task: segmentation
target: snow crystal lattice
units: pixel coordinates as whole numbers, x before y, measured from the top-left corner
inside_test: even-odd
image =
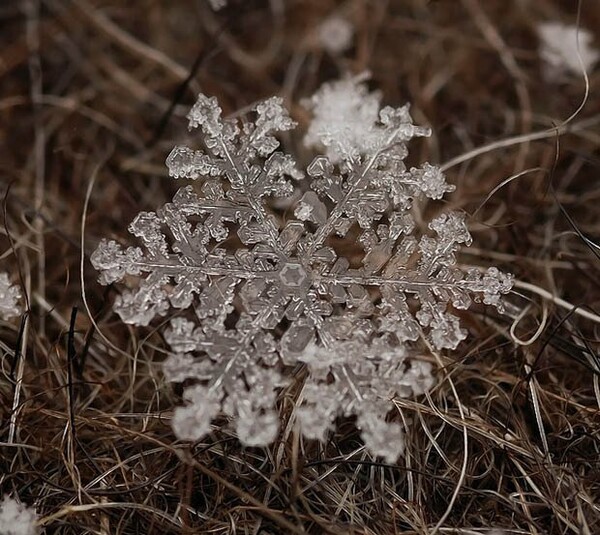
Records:
[[[359,77],[325,85],[310,101],[315,117],[305,141],[325,147],[327,155],[317,156],[307,169],[308,181],[290,156],[281,152],[275,135],[296,127],[278,97],[257,104],[253,123],[224,119],[216,99],[200,95],[188,117],[190,127],[202,130],[205,148],[174,147],[166,162],[172,177],[201,180],[200,192],[187,184],[175,194],[173,201],[155,212],[141,212],[128,227],[144,246],[124,248],[114,241],[102,240],[91,259],[104,285],[125,279],[139,281],[135,289],[125,289],[113,306],[125,322],[145,326],[157,316],[172,315],[165,337],[173,352],[163,366],[168,381],[194,380],[184,393],[186,405],[174,411],[173,430],[181,439],[198,440],[210,432],[212,419],[223,413],[233,418],[239,440],[250,446],[266,445],[278,438],[279,418],[275,408],[278,391],[289,382],[293,370],[303,364],[307,372],[297,414],[304,436],[324,440],[339,415],[355,415],[367,449],[391,462],[401,454],[404,445],[400,424],[386,421],[392,398],[423,393],[434,385],[431,365],[412,357],[414,343],[422,336],[438,349],[455,348],[467,335],[450,309],[467,309],[473,299],[502,308],[501,295],[509,292],[512,278],[491,267],[485,274],[475,269],[465,273],[456,267],[455,253],[461,244],[469,245],[472,241],[461,213],[444,213],[429,223],[430,234],[418,237],[410,209],[415,198],[439,199],[452,188],[435,165],[407,169],[404,163],[409,139],[430,134],[428,129],[413,125],[408,107],[380,109],[380,96],[368,92]],[[270,211],[268,197],[277,199],[303,191],[292,214]],[[363,251],[362,261],[346,257],[344,251],[358,243]]]

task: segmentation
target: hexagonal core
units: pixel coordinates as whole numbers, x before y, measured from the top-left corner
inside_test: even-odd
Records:
[[[280,271],[279,276],[284,285],[295,288],[300,287],[307,278],[307,274],[305,270],[301,264],[295,263],[286,263]]]

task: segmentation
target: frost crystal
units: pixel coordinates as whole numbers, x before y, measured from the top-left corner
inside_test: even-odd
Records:
[[[587,73],[591,75],[591,69],[600,58],[600,52],[592,47],[593,36],[589,31],[573,25],[566,25],[560,22],[546,22],[539,25],[537,29],[540,40],[540,55],[544,65],[544,76],[551,81],[559,81],[569,74],[581,75],[583,67]]]
[[[18,501],[13,499],[6,495],[0,504],[0,534],[5,535],[36,535],[38,531],[36,526],[37,516],[34,510],[26,507]]]
[[[0,318],[7,320],[21,313],[21,308],[19,305],[19,301],[21,296],[19,288],[16,286],[11,284],[9,277],[6,273],[0,273]]]
[[[181,439],[198,440],[210,432],[212,420],[221,413],[232,417],[240,441],[249,446],[262,446],[277,439],[280,421],[275,406],[279,390],[289,383],[295,369],[307,372],[296,413],[304,436],[324,440],[340,415],[354,416],[368,450],[393,462],[403,450],[403,433],[400,424],[386,421],[393,398],[422,394],[434,384],[431,365],[414,357],[419,338],[439,349],[454,349],[466,335],[452,309],[467,309],[473,300],[501,307],[501,296],[511,289],[511,277],[493,268],[484,273],[474,269],[465,273],[456,266],[455,252],[472,241],[461,213],[445,213],[432,220],[425,235],[419,234],[410,209],[416,199],[438,199],[451,190],[439,168],[428,164],[408,170],[404,163],[410,138],[427,135],[429,130],[413,125],[407,107],[380,109],[380,95],[369,93],[357,77],[324,86],[308,103],[316,115],[306,139],[325,148],[328,155],[317,156],[307,168],[308,181],[290,156],[280,152],[276,134],[296,127],[278,98],[271,98],[254,107],[254,121],[240,122],[222,118],[217,100],[201,95],[188,116],[191,127],[202,130],[205,148],[174,147],[166,162],[172,177],[198,180],[200,187],[183,186],[161,210],[140,213],[128,228],[143,246],[124,248],[113,241],[102,241],[91,259],[104,285],[123,279],[139,282],[116,298],[115,309],[125,322],[145,326],[157,316],[172,316],[164,335],[173,352],[164,365],[167,380],[190,383],[184,392],[185,406],[176,409],[172,426]],[[281,213],[269,208],[273,202],[300,191],[293,209]]]

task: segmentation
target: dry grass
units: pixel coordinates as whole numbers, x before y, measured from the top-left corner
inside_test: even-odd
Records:
[[[47,534],[336,533],[375,534],[481,534],[500,528],[511,534],[600,534],[600,399],[598,346],[600,298],[599,257],[600,77],[590,72],[588,98],[583,78],[555,86],[542,82],[534,26],[541,19],[577,20],[577,4],[574,0],[349,0],[341,3],[328,0],[230,0],[231,7],[216,15],[200,0],[19,0],[0,4],[0,190],[5,216],[0,238],[1,269],[11,272],[26,292],[30,313],[20,321],[0,324],[0,493],[11,493],[36,506]],[[157,207],[171,197],[175,187],[165,176],[164,157],[185,132],[183,116],[198,90],[217,95],[229,113],[271,94],[283,94],[300,123],[307,122],[299,100],[342,72],[369,70],[388,103],[411,101],[417,122],[433,125],[435,137],[413,149],[414,160],[447,163],[448,178],[458,189],[446,202],[469,213],[475,245],[460,258],[464,264],[493,264],[516,275],[519,282],[510,300],[524,312],[516,324],[480,308],[463,315],[471,335],[455,354],[428,356],[439,361],[439,383],[429,397],[395,403],[410,430],[406,457],[393,466],[376,463],[364,452],[352,422],[342,422],[326,446],[307,442],[292,433],[268,449],[242,449],[225,426],[197,445],[176,441],[168,423],[180,391],[164,384],[159,373],[165,345],[155,330],[129,329],[109,311],[116,288],[100,288],[87,258],[101,236],[125,237],[125,226],[138,211]],[[355,47],[342,58],[328,56],[310,36],[318,21],[335,9],[346,14],[356,26]],[[581,25],[593,30],[600,27],[600,3],[588,0],[581,3]],[[293,387],[281,399],[282,417],[288,416],[295,397]],[[298,138],[286,142],[303,155]]]

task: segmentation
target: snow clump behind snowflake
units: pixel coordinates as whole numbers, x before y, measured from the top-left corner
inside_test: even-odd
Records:
[[[511,290],[511,277],[495,269],[463,271],[456,266],[455,252],[472,241],[461,212],[443,213],[430,222],[428,234],[420,236],[410,208],[416,199],[439,199],[452,189],[439,168],[429,164],[406,169],[407,144],[413,137],[429,135],[429,129],[413,125],[408,107],[380,109],[380,95],[368,92],[360,76],[325,85],[308,103],[315,116],[306,136],[306,143],[326,149],[306,168],[307,181],[291,156],[280,151],[276,134],[295,128],[279,97],[270,98],[255,106],[253,122],[225,119],[215,97],[199,96],[188,117],[191,129],[200,128],[205,148],[174,147],[166,161],[171,177],[200,181],[199,189],[185,184],[159,211],[139,213],[128,229],[143,245],[124,248],[114,241],[102,240],[91,259],[103,284],[135,279],[139,282],[116,298],[114,308],[125,322],[145,326],[158,316],[172,317],[164,335],[173,352],[163,366],[167,380],[191,384],[184,391],[185,406],[176,409],[172,424],[177,437],[197,441],[210,432],[212,420],[221,413],[232,418],[239,441],[250,446],[264,446],[277,439],[280,419],[275,406],[279,390],[289,383],[299,369],[307,370],[296,413],[304,436],[324,441],[339,415],[354,416],[368,450],[392,463],[404,451],[402,426],[387,419],[394,398],[423,394],[435,384],[430,364],[415,357],[420,337],[438,349],[454,349],[467,336],[452,309],[467,309],[473,300],[503,308],[501,296]],[[288,197],[301,192],[292,214],[271,210],[272,200]],[[344,250],[362,248],[362,260],[346,258]]]

